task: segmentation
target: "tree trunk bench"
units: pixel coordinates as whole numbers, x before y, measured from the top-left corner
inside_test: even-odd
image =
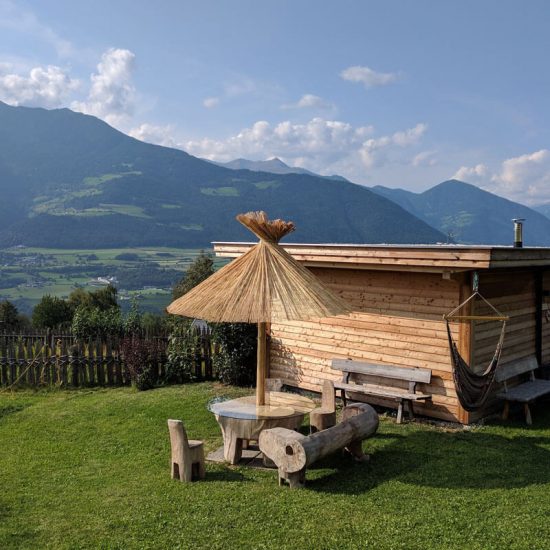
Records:
[[[410,418],[413,419],[413,402],[431,400],[431,394],[418,392],[416,388],[418,383],[429,384],[431,379],[431,370],[420,368],[409,368],[390,365],[374,364],[350,360],[332,359],[332,368],[343,372],[342,382],[334,382],[335,390],[340,390],[342,400],[345,407],[347,400],[347,393],[384,398],[398,402],[397,423],[402,423],[404,405],[406,402]],[[390,385],[392,380],[408,382],[408,389],[396,387]],[[368,380],[373,378],[383,379],[382,384],[378,379],[376,383]],[[365,378],[366,382],[355,380],[358,376]]]
[[[320,459],[336,451],[344,448],[358,461],[366,461],[369,457],[363,453],[361,442],[376,433],[378,426],[378,414],[369,404],[359,403],[344,408],[342,422],[328,429],[306,436],[300,433],[283,428],[275,428],[262,431],[259,437],[259,446],[262,453],[278,467],[279,486],[287,482],[291,488],[299,488],[304,486],[305,480],[306,467]]]
[[[495,397],[505,400],[504,408],[502,418],[506,420],[509,414],[509,406],[511,402],[518,402],[524,404],[525,417],[527,425],[532,425],[532,419],[529,405],[538,398],[550,393],[550,380],[535,379],[534,372],[538,367],[538,363],[535,357],[533,356],[521,360],[498,367],[495,376],[495,381],[503,383],[503,390],[497,393]],[[529,380],[509,388],[508,383],[511,379],[528,373]]]

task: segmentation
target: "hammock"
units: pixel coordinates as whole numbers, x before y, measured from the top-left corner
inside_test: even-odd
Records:
[[[491,390],[501,355],[506,327],[506,323],[509,318],[503,315],[493,306],[475,289],[473,295],[448,314],[443,316],[446,322],[448,338],[453,367],[453,377],[458,398],[462,407],[471,413],[483,407],[487,400]],[[453,320],[465,320],[498,321],[502,322],[502,328],[495,352],[488,366],[483,373],[477,374],[470,368],[459,352],[456,344],[453,340],[449,322]],[[480,297],[497,315],[456,315],[457,312],[475,297]]]

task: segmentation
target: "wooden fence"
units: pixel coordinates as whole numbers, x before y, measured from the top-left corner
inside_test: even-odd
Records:
[[[69,333],[36,333],[32,334],[0,334],[0,386],[60,386],[64,387],[99,386],[118,386],[130,384],[131,378],[125,363],[123,349],[125,340],[119,339],[100,340],[102,339],[79,340]],[[215,347],[208,332],[198,331],[190,352],[187,355],[191,362],[191,370],[195,379],[200,380],[211,379],[213,375],[212,362]],[[161,381],[166,373],[168,337],[156,337],[147,339],[156,343],[151,347],[154,351],[149,361],[157,378]]]

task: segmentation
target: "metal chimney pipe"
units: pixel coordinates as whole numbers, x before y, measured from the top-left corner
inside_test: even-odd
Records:
[[[522,218],[516,218],[512,220],[514,223],[514,245],[512,245],[516,248],[523,248],[523,237],[522,233],[523,223],[526,220]]]

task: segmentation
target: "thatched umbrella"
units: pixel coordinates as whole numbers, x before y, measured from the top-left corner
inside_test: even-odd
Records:
[[[265,405],[265,381],[267,368],[266,343],[266,322],[310,319],[350,313],[350,306],[321,283],[314,275],[289,255],[278,243],[281,238],[295,229],[294,223],[277,219],[270,221],[264,211],[239,214],[236,219],[260,238],[260,242],[241,256],[222,268],[190,291],[170,304],[167,309],[168,313],[191,317],[195,317],[215,322],[245,322],[258,324],[257,405]]]

